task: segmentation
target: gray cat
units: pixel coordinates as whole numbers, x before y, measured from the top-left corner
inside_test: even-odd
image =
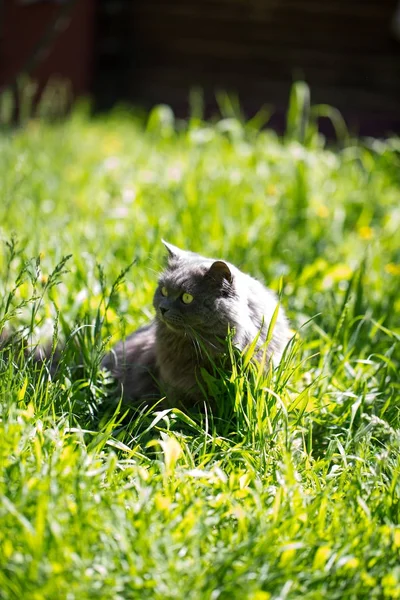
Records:
[[[263,352],[262,345],[266,340],[269,325],[277,305],[277,300],[274,294],[259,282],[226,261],[206,258],[194,253],[182,250],[163,241],[168,253],[168,264],[160,277],[153,301],[156,314],[155,320],[132,334],[124,341],[117,344],[105,357],[102,364],[120,384],[124,399],[133,402],[148,399],[158,399],[165,394],[170,404],[182,403],[189,406],[203,399],[199,386],[201,368],[210,369],[210,360],[217,361],[227,347],[224,341],[229,330],[233,330],[234,345],[242,351],[259,334],[256,357],[260,358]],[[267,359],[278,363],[289,338],[289,326],[283,310],[280,306],[278,316],[267,350]]]

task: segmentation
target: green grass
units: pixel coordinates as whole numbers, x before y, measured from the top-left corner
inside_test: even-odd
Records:
[[[194,116],[188,123],[176,122],[168,108],[156,109],[146,121],[123,110],[102,118],[90,119],[82,109],[61,125],[30,121],[25,128],[0,134],[0,239],[1,324],[23,337],[28,348],[45,339],[66,343],[57,381],[16,350],[4,350],[0,362],[0,599],[194,599],[224,600],[400,598],[399,455],[400,139],[358,141],[349,139],[336,113],[331,113],[341,137],[337,150],[327,148],[313,120],[327,108],[313,109],[310,121],[300,122],[301,89],[292,101],[287,134],[282,140],[269,130],[258,131],[257,121],[240,122],[227,102],[225,118],[209,124]],[[112,385],[99,370],[100,355],[109,345],[152,318],[152,294],[165,257],[160,237],[184,248],[227,259],[281,292],[283,304],[297,333],[280,368],[265,375],[245,357],[239,357],[234,372],[207,382],[219,402],[216,411],[201,414],[145,409],[124,417],[108,399]]]

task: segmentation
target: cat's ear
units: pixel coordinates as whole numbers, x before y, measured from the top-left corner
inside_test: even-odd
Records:
[[[225,279],[228,283],[232,283],[232,279],[233,279],[231,271],[227,263],[221,260],[217,260],[212,264],[207,273],[207,275],[216,281],[221,282]]]
[[[169,258],[178,258],[184,254],[184,251],[183,251],[177,247],[169,243],[162,239],[162,242],[168,252]]]

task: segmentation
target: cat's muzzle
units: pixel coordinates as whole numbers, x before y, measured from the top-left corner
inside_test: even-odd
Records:
[[[168,310],[163,312],[161,310],[158,315],[158,319],[167,326],[170,330],[182,332],[185,328],[185,324],[181,316],[174,314]]]

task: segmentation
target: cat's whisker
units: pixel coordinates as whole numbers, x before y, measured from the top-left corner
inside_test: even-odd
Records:
[[[194,350],[195,348],[195,351],[198,363],[200,363],[201,359],[201,353],[199,349],[195,339],[192,339]]]
[[[200,361],[200,357],[198,352],[198,348],[197,347],[194,339],[190,336],[189,337],[189,338],[193,346],[195,352],[196,358],[198,362]]]
[[[198,340],[196,339],[194,340],[196,345],[197,345],[199,354],[199,356],[201,359],[203,355],[202,354],[202,349],[200,344]]]
[[[197,331],[196,330],[195,335],[198,336],[203,341],[204,341],[206,346],[210,346],[216,350],[220,350],[219,348],[208,339]]]
[[[191,330],[192,328],[188,327],[190,328],[185,327],[185,335],[187,335],[193,344],[194,349],[195,351],[196,357],[199,363],[201,362],[202,354],[201,348],[199,343],[195,336],[190,335],[191,333],[190,329]]]

